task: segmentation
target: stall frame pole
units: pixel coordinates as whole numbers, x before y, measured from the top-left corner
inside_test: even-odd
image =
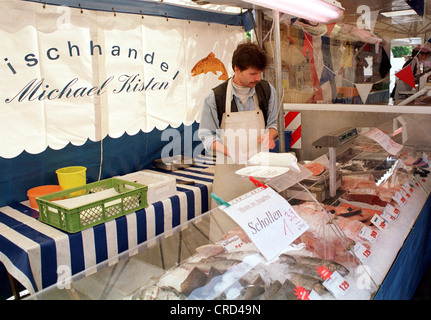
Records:
[[[277,121],[278,136],[279,142],[279,153],[283,153],[286,152],[285,140],[285,136],[284,132],[285,130],[284,119],[283,96],[282,76],[281,55],[280,30],[280,21],[279,19],[280,15],[279,11],[273,10],[274,36],[275,47],[274,54],[274,64],[276,84],[277,100],[277,108],[278,112]]]

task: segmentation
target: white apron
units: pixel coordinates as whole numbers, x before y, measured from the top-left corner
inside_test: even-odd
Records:
[[[258,137],[262,135],[265,129],[264,117],[258,103],[257,94],[254,94],[255,110],[245,111],[231,112],[232,86],[232,79],[230,79],[227,87],[226,98],[226,108],[220,125],[221,131],[221,137],[225,146],[229,149],[230,153],[234,153],[235,148],[240,149],[242,153],[251,156],[256,153],[261,151],[261,145],[257,143]],[[214,180],[212,190],[213,193],[227,202],[256,188],[251,181],[234,173],[245,166],[245,159],[240,159],[239,164],[235,163],[230,157],[217,153],[217,157],[214,174]],[[212,209],[219,206],[212,198],[211,205]]]

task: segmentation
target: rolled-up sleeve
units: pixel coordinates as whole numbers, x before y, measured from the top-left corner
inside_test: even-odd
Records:
[[[274,86],[270,85],[271,91],[271,93],[268,105],[268,113],[266,129],[268,129],[273,128],[277,130],[277,116],[278,118],[277,94],[275,89]]]
[[[214,92],[212,91],[205,97],[201,118],[198,133],[198,137],[202,142],[204,147],[208,152],[212,152],[212,143],[216,140],[221,141],[217,134],[220,128],[218,118]]]

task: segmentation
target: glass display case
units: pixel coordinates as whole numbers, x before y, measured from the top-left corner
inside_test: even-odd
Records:
[[[328,153],[311,161],[303,161],[298,164],[300,172],[291,170],[277,177],[264,180],[252,192],[210,211],[120,255],[116,259],[107,261],[72,277],[64,269],[62,280],[55,285],[33,295],[28,299],[89,299],[166,300],[174,299],[189,300],[251,300],[344,299],[367,300],[375,296],[429,195],[429,162],[431,158],[429,142],[416,122],[412,123],[408,117],[399,117],[376,128],[346,128],[330,133],[315,143],[317,147],[328,148]],[[279,232],[285,235],[293,228],[298,227],[296,235],[290,238],[276,237],[262,245],[265,236],[257,236],[255,231],[261,231],[271,224],[281,226]],[[245,212],[251,208],[258,208],[263,215],[245,225],[237,213]],[[261,206],[255,195],[264,195],[269,201]],[[276,254],[268,255],[269,249],[276,250]],[[282,208],[280,216],[276,216],[277,208]],[[300,221],[295,226],[291,223],[296,219]]]

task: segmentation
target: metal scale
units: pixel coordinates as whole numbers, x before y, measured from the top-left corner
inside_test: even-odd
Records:
[[[350,142],[358,136],[358,132],[356,128],[350,127],[346,127],[336,131],[323,136],[312,143],[313,146],[318,147],[328,147],[329,151],[329,189],[331,198],[336,195],[337,185],[337,179],[336,156],[336,149]]]

